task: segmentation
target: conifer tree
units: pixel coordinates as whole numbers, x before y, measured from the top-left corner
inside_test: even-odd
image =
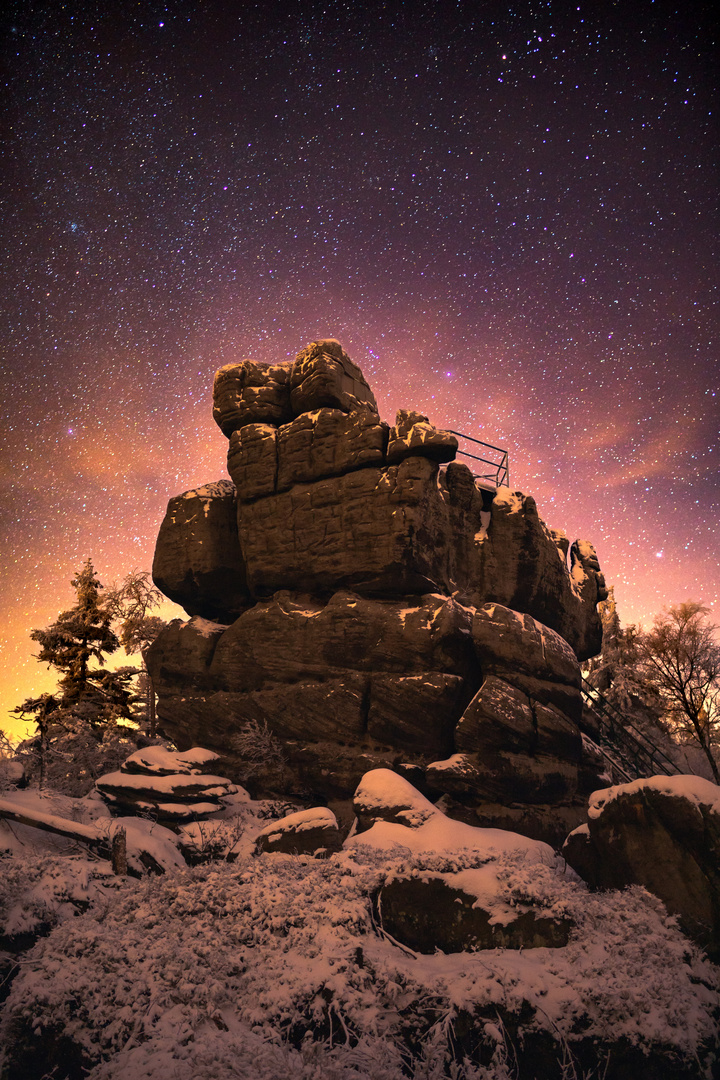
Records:
[[[120,643],[111,626],[112,615],[100,598],[101,586],[90,558],[71,583],[77,594],[77,602],[74,607],[59,614],[55,622],[44,629],[34,629],[30,637],[42,647],[36,658],[63,673],[60,682],[64,704],[71,705],[87,694],[93,683],[102,682],[101,673],[91,667],[92,659],[104,666],[105,656],[115,653]]]

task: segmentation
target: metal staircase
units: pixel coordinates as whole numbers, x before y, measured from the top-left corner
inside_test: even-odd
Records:
[[[591,724],[587,724],[587,718],[582,726],[586,734],[594,740],[603,755],[624,780],[628,782],[637,778],[660,774],[675,775],[682,771],[662,749],[656,745],[648,735],[637,727],[614,706],[595,688],[583,676],[581,689],[585,708],[590,715]]]

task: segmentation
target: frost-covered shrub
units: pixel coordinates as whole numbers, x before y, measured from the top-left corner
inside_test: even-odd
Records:
[[[249,719],[230,740],[230,749],[237,768],[238,775],[243,783],[253,781],[270,788],[281,781],[286,764],[281,741],[270,730],[266,722]]]
[[[355,848],[325,861],[272,855],[198,867],[120,887],[103,904],[58,927],[34,948],[8,999],[0,1031],[0,1044],[16,1047],[7,1069],[8,1080],[22,1076],[13,1063],[19,1054],[61,1031],[95,1069],[92,1080],[236,1077],[342,1080],[358,1077],[476,1080],[573,1075],[557,1063],[613,1052],[608,1078],[631,1074],[612,1070],[619,1045],[638,1079],[645,1060],[658,1076],[703,1076],[696,1059],[714,1039],[719,1003],[717,971],[692,948],[658,902],[639,889],[593,896],[553,868],[506,856],[497,861],[507,898],[567,913],[576,927],[566,948],[415,956],[389,942],[374,926],[371,897],[390,873],[427,867],[428,857]],[[658,1053],[673,1072],[656,1068]]]
[[[25,766],[31,784],[38,784],[40,772],[40,752],[44,757],[43,768],[44,772],[43,787],[77,799],[89,794],[99,776],[117,769],[137,748],[137,733],[129,728],[115,725],[94,729],[88,726],[75,724],[75,729],[65,730],[58,728],[41,749],[39,736],[26,740],[18,746],[18,753]]]
[[[6,946],[12,946],[15,940],[44,933],[64,919],[77,916],[106,895],[99,883],[107,883],[109,871],[106,863],[92,862],[81,856],[39,856],[34,853],[25,858],[0,853],[0,937]]]
[[[248,822],[254,819],[248,814],[244,814],[236,809],[234,817],[227,819],[192,822],[179,828],[180,847],[185,858],[191,866],[215,860],[235,861],[240,853],[242,842],[248,832]]]

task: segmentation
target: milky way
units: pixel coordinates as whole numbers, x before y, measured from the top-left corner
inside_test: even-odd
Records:
[[[715,31],[709,5],[498,3],[156,3],[17,4],[4,19],[2,319],[3,411],[0,725],[9,707],[55,682],[31,657],[30,628],[46,625],[72,598],[69,579],[89,555],[105,583],[151,564],[155,537],[169,496],[225,474],[225,441],[211,419],[211,388],[214,369],[235,359],[286,360],[314,337],[336,336],[367,375],[386,420],[402,406],[419,408],[435,422],[510,449],[511,486],[535,497],[546,524],[594,541],[624,622],[649,620],[665,604],[694,597],[718,609],[717,350]]]

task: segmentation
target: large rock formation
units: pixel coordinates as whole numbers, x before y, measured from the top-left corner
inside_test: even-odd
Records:
[[[363,773],[372,767],[404,764],[420,770],[432,795],[444,794],[467,814],[486,806],[575,804],[590,789],[577,722],[581,709],[578,661],[599,651],[602,630],[595,604],[606,595],[594,548],[586,542],[569,543],[542,523],[533,499],[503,487],[492,491],[455,457],[456,437],[435,429],[422,413],[401,409],[392,428],[380,420],[372,391],[337,341],[320,341],[303,350],[292,364],[266,366],[248,360],[220,369],[215,380],[214,417],[229,440],[228,469],[235,485],[220,481],[172,499],[159,534],[153,569],[154,581],[193,618],[170,625],[147,655],[164,728],[182,748],[198,742],[228,754],[234,734],[253,720],[283,740],[294,793],[347,799]]]

